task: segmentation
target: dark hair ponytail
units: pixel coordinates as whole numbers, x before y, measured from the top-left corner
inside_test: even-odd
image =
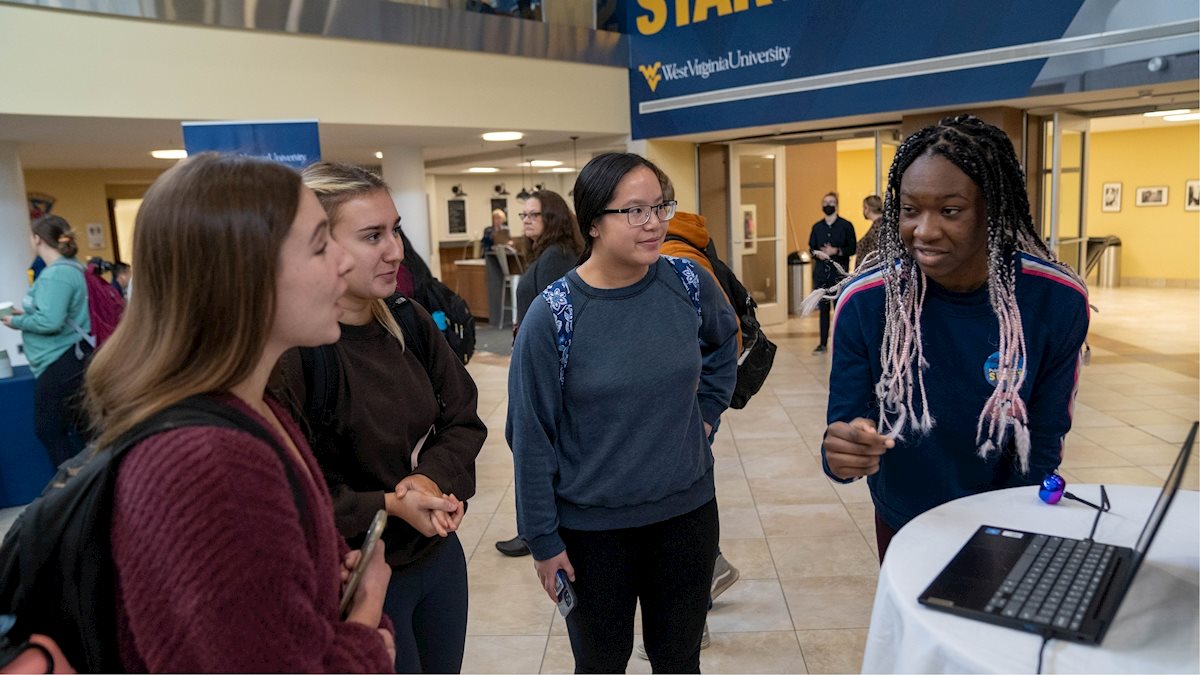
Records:
[[[62,255],[68,257],[74,257],[78,251],[78,245],[67,221],[58,215],[46,215],[35,221],[32,225],[32,231],[45,243],[54,248]]]
[[[657,176],[663,175],[660,169],[653,163],[641,156],[633,153],[606,153],[594,157],[580,172],[574,187],[574,199],[575,211],[579,229],[584,243],[584,249],[579,261],[580,265],[589,258],[592,251],[593,240],[590,231],[595,221],[604,214],[602,212],[612,199],[618,184],[629,172],[641,166],[650,169]]]

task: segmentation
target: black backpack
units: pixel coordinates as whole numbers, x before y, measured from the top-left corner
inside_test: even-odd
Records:
[[[712,239],[702,250],[686,239],[668,233],[666,240],[682,242],[705,255],[714,270],[714,276],[729,300],[739,320],[742,336],[742,350],[738,360],[737,380],[730,404],[731,408],[742,409],[761,388],[771,369],[777,348],[767,337],[762,330],[755,311],[757,304],[729,267],[718,257]]]
[[[41,648],[28,642],[31,634],[47,635],[58,645],[71,667],[83,672],[119,672],[123,670],[118,654],[116,624],[116,572],[112,557],[111,528],[119,464],[130,449],[151,436],[181,427],[208,426],[243,430],[268,444],[283,462],[299,513],[306,514],[305,500],[293,463],[271,435],[249,416],[204,395],[191,397],[141,422],[120,437],[107,451],[95,452],[91,447],[63,464],[45,490],[16,520],[0,547],[0,620],[0,646],[0,669],[27,650]]]
[[[432,315],[452,349],[461,360],[463,364],[467,364],[475,351],[476,339],[476,329],[475,320],[466,301],[438,279],[430,277],[426,279],[415,279],[414,300],[420,304]],[[442,326],[438,316],[439,311],[444,318],[446,325]]]

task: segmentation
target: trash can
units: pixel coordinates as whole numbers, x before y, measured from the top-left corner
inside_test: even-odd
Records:
[[[1119,238],[1116,243],[1109,243],[1102,252],[1098,268],[1098,281],[1100,286],[1106,288],[1114,288],[1121,286],[1121,246]]]
[[[811,257],[808,251],[791,253],[788,257],[789,301],[789,314],[798,316],[801,312],[801,305],[804,299],[811,291]]]

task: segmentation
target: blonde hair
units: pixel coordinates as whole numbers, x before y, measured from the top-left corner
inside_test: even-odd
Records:
[[[337,219],[342,205],[354,199],[379,191],[390,193],[388,185],[377,174],[356,165],[323,161],[312,164],[300,173],[304,184],[316,194],[329,219],[331,233],[336,234]],[[404,347],[405,343],[402,331],[389,308],[385,299],[376,299],[371,304],[372,316]]]
[[[86,406],[98,435],[95,447],[104,448],[141,421],[193,395],[227,391],[250,376],[262,357],[275,307],[279,252],[298,211],[302,185],[299,174],[278,163],[206,152],[187,159],[160,175],[147,192],[135,221],[134,250],[139,253],[138,291],[132,297],[116,330],[92,360],[85,377]]]

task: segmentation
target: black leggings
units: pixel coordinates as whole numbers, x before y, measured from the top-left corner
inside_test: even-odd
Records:
[[[822,299],[819,305],[819,328],[820,346],[826,346],[828,342],[831,319],[831,311],[837,304],[833,301]]]
[[[578,673],[624,673],[632,651],[635,608],[640,598],[645,646],[654,673],[700,673],[700,643],[706,616],[719,534],[716,499],[689,513],[644,527],[602,531],[559,530],[577,578],[573,584],[578,604],[566,621]]]
[[[80,346],[85,359],[78,359],[75,346],[69,348],[37,377],[35,385],[35,434],[46,449],[52,463],[56,467],[81,452],[88,442],[86,418],[83,411],[83,377],[92,348],[82,341]]]
[[[468,588],[465,555],[457,534],[452,533],[423,558],[409,565],[393,569],[383,608],[394,624],[396,653],[395,668],[396,673],[460,673],[464,652],[467,622]]]

